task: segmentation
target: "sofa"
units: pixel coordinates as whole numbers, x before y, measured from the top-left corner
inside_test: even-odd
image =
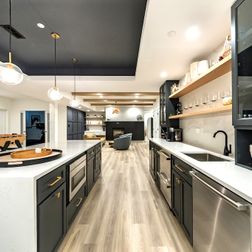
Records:
[[[114,139],[113,148],[117,150],[127,150],[130,146],[132,139],[132,133],[130,133],[122,135],[117,138]]]

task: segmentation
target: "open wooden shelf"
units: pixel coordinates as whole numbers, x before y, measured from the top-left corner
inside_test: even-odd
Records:
[[[86,124],[86,126],[105,126],[105,124]]]
[[[201,75],[195,80],[183,87],[171,95],[170,94],[169,98],[178,98],[183,96],[202,86],[215,79],[231,71],[231,55],[225,58],[218,63],[208,69],[208,70],[205,74]]]
[[[231,111],[232,109],[232,105],[226,105],[228,106],[224,106],[213,108],[209,108],[196,111],[173,116],[170,116],[169,119],[181,119],[189,117],[193,117],[203,115],[218,113]]]

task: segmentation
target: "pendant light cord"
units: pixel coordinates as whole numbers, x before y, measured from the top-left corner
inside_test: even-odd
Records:
[[[13,1],[9,0],[9,26],[10,24],[9,31],[9,63],[12,63],[12,52],[11,54],[12,48],[12,29],[11,31],[12,27],[12,2]]]
[[[73,66],[74,70],[73,68],[74,72],[74,100],[76,100],[76,66],[75,68],[76,63],[76,59],[73,59]]]
[[[57,87],[56,82],[57,82],[57,78],[56,73],[57,75],[57,63],[56,48],[57,50],[56,41],[58,39],[54,38],[54,66],[55,70],[54,83],[54,87],[56,88]]]

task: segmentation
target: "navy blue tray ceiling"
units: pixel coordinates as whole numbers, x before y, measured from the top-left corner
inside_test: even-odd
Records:
[[[58,32],[62,37],[57,44],[57,54],[58,60],[57,75],[73,75],[72,60],[73,56],[79,60],[77,71],[77,75],[133,76],[135,73],[140,42],[146,6],[146,0],[34,0],[13,0],[13,28],[26,38],[17,38],[13,37],[13,59],[16,64],[20,66],[25,73],[29,75],[54,75],[53,53],[53,42],[50,35],[52,31]],[[7,61],[8,51],[8,32],[2,27],[0,27],[0,61]],[[0,0],[0,25],[4,25],[8,24],[8,0]],[[36,24],[40,22],[46,25],[45,29],[39,29]]]

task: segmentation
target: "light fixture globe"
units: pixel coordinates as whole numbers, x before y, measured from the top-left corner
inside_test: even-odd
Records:
[[[19,67],[12,63],[8,62],[6,63],[0,63],[0,81],[5,84],[10,85],[17,85],[21,83],[23,81],[24,75],[22,71]]]
[[[77,108],[79,105],[79,101],[75,99],[72,99],[70,102],[70,106],[74,108]]]
[[[59,90],[59,88],[58,88],[54,86],[55,87],[50,88],[48,91],[48,96],[51,100],[56,101],[58,101],[62,99],[63,97]]]

